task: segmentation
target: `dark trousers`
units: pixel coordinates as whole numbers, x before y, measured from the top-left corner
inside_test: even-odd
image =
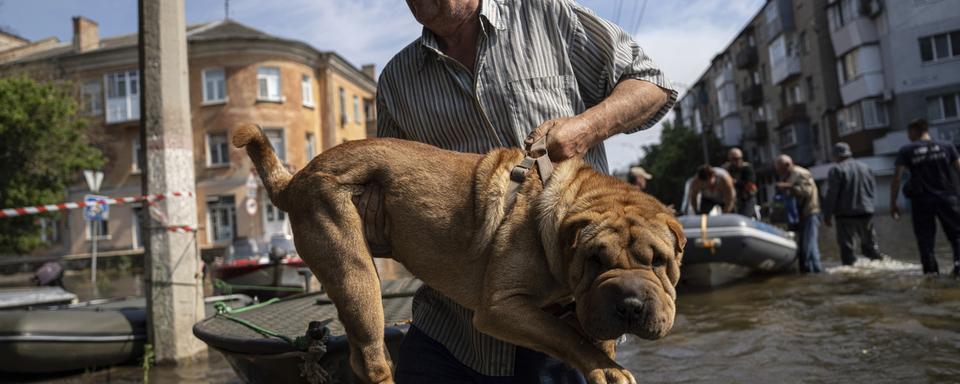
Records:
[[[952,248],[954,264],[955,269],[960,267],[960,237],[958,233],[960,229],[960,213],[957,202],[939,201],[924,201],[916,199],[912,201],[912,221],[914,231],[917,241],[924,273],[939,273],[939,267],[934,253],[936,230],[936,219],[939,219],[942,228]]]
[[[742,200],[737,200],[736,213],[751,218],[757,218],[756,201],[756,196],[752,196]]]
[[[807,273],[809,272],[816,273],[822,272],[818,242],[818,228],[820,221],[819,214],[813,214],[809,216],[801,216],[797,229],[797,237],[798,241],[797,256],[798,264],[800,272]]]
[[[852,265],[856,262],[855,249],[858,244],[864,256],[873,260],[877,260],[882,258],[877,241],[876,234],[872,219],[873,215],[861,215],[863,216],[841,217],[836,217],[836,229],[837,239],[840,249],[842,263],[845,265]]]
[[[442,345],[412,325],[400,346],[395,382],[399,384],[412,384],[429,383],[446,384],[450,383],[477,384],[522,384],[531,383],[554,384],[586,384],[585,378],[576,370],[559,360],[538,352],[520,347],[516,347],[516,355],[514,376],[489,376],[483,375],[462,364]]]

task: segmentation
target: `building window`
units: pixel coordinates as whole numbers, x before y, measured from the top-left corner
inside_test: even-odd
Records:
[[[229,164],[229,153],[227,137],[226,133],[213,133],[207,135],[207,166],[220,166]]]
[[[344,88],[340,87],[338,92],[339,104],[339,109],[341,121],[341,127],[342,127],[349,122],[349,118],[346,112],[346,96]]]
[[[209,234],[211,240],[215,242],[225,241],[229,241],[233,239],[236,233],[235,228],[236,221],[235,206],[235,200],[233,196],[212,196],[207,198],[207,211]]]
[[[223,68],[214,68],[212,69],[207,69],[202,72],[203,94],[203,103],[214,103],[226,101],[225,78],[225,73]]]
[[[354,122],[358,124],[362,122],[360,115],[360,103],[358,95],[354,95],[353,98],[353,106]]]
[[[143,242],[142,233],[142,222],[144,218],[143,213],[143,207],[134,207],[132,210],[132,216],[133,221],[132,228],[132,245],[134,249],[140,249],[144,246]]]
[[[960,31],[954,31],[952,32],[939,34],[931,36],[923,37],[919,39],[921,58],[923,62],[927,62],[947,59],[960,56]]]
[[[139,72],[136,70],[110,73],[105,76],[105,82],[107,91],[106,104],[107,115],[106,116],[106,123],[112,123],[121,122],[139,119],[140,110],[139,87]]]
[[[806,78],[806,82],[807,94],[810,101],[815,100],[814,84],[813,79],[812,77],[808,77]]]
[[[286,163],[285,143],[283,129],[281,128],[272,128],[270,129],[263,129],[266,135],[273,146],[276,153],[278,157],[282,162]]]
[[[854,80],[859,76],[858,69],[858,60],[857,56],[858,50],[853,50],[844,55],[838,62],[838,74],[840,77],[840,83],[845,84]]]
[[[790,125],[785,127],[780,130],[780,143],[782,147],[786,148],[797,144],[797,140],[795,128],[793,125]]]
[[[886,105],[878,99],[868,99],[861,102],[861,106],[863,115],[863,125],[865,129],[884,127],[888,125],[888,115]]]
[[[316,150],[315,135],[312,133],[306,133],[306,139],[305,137],[306,144],[306,148],[307,160],[308,162],[313,159],[316,155]]]
[[[87,240],[94,240],[94,234],[96,234],[96,239],[101,240],[110,240],[108,220],[92,221],[86,219],[86,236]]]
[[[40,232],[40,240],[45,243],[50,244],[58,243],[60,239],[59,228],[59,221],[55,219],[47,218],[39,218]]]
[[[131,145],[132,150],[131,157],[131,173],[138,173],[142,171],[141,164],[142,159],[144,159],[139,134],[133,138]]]
[[[367,122],[375,121],[375,104],[373,100],[365,98],[363,101],[364,111]]]
[[[861,0],[837,0],[828,9],[828,22],[831,30],[837,30],[856,18],[860,17]]]
[[[798,83],[789,85],[784,88],[784,100],[786,105],[793,105],[805,103],[804,102],[801,85]]]
[[[303,75],[301,81],[302,103],[304,106],[311,107],[315,106],[314,102],[314,98],[311,79],[309,75]]]
[[[280,102],[284,101],[281,94],[280,69],[276,67],[260,67],[257,74],[258,84],[258,100],[265,101]]]
[[[840,109],[837,113],[837,121],[838,135],[843,136],[848,135],[862,130],[860,107],[860,104],[853,104],[853,105]]]
[[[960,111],[960,94],[948,94],[946,95],[938,96],[927,99],[928,120],[932,122],[937,122],[949,120],[953,120],[958,118],[958,111]]]
[[[95,80],[84,82],[81,88],[81,101],[83,113],[90,116],[100,116],[103,112],[102,82]]]
[[[265,203],[266,207],[266,211],[267,221],[273,222],[278,221],[285,221],[285,212],[277,208],[269,200]]]

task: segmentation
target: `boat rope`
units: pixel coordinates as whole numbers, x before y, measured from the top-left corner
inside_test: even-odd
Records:
[[[310,339],[306,336],[299,336],[295,338],[291,338],[278,332],[259,325],[247,320],[232,315],[250,310],[263,307],[279,301],[278,297],[273,299],[257,304],[236,309],[232,309],[225,302],[218,302],[214,304],[218,316],[242,325],[264,336],[277,338],[286,342],[297,350],[306,351],[310,345]]]
[[[289,292],[304,292],[304,289],[299,287],[281,287],[273,286],[251,285],[231,284],[219,279],[214,279],[213,286],[225,294],[232,294],[236,288],[236,290],[261,290],[266,291]]]

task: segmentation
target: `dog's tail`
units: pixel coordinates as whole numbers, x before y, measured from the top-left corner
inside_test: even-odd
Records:
[[[252,124],[245,124],[234,130],[232,142],[236,148],[245,148],[255,167],[267,191],[269,197],[274,206],[285,211],[289,210],[280,195],[286,188],[292,178],[291,174],[278,158],[271,144],[260,126]]]

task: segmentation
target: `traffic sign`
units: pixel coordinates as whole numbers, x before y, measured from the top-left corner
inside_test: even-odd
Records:
[[[247,213],[252,216],[253,215],[257,212],[258,205],[256,199],[254,198],[248,197],[245,202],[245,208]]]
[[[102,183],[103,177],[103,172],[99,171],[89,170],[84,170],[84,176],[87,182],[89,189],[93,192],[99,192]]]
[[[92,221],[103,221],[109,219],[109,205],[97,203],[109,199],[105,196],[95,195],[85,195],[84,200],[85,204],[83,214],[86,219]]]

